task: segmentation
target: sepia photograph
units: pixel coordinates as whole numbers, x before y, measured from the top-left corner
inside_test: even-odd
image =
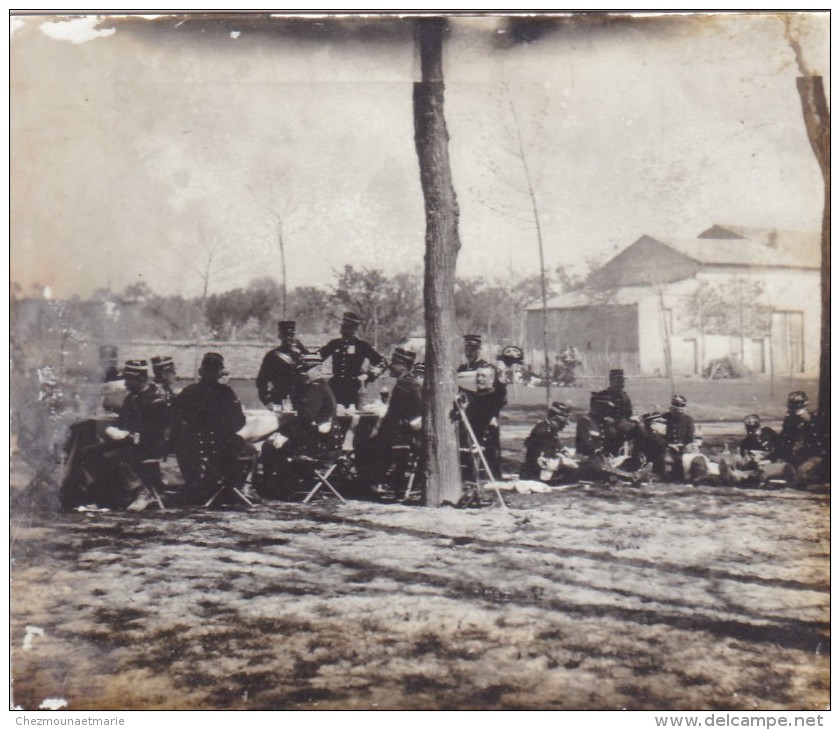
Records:
[[[830,11],[726,11],[147,11],[64,14],[9,11],[10,250],[10,710],[19,712],[236,711],[623,711],[745,713],[792,710],[820,723],[830,698]]]

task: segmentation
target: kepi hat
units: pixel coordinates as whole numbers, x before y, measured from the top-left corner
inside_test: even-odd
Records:
[[[361,324],[362,320],[361,316],[353,312],[345,312],[342,319],[342,326],[359,327]]]
[[[156,377],[168,372],[175,372],[175,366],[173,358],[170,356],[155,356],[151,358],[152,369]]]
[[[412,351],[399,347],[397,347],[394,351],[391,359],[393,363],[397,363],[406,365],[410,368],[413,366],[416,358],[416,353]]]
[[[687,399],[680,395],[674,395],[671,400],[671,406],[678,408],[685,408],[687,404]]]
[[[760,417],[756,414],[752,414],[747,416],[743,419],[745,426],[749,429],[757,429],[760,425]]]
[[[126,360],[123,370],[124,377],[148,377],[149,373],[148,368],[148,361],[141,359]]]
[[[789,393],[787,404],[789,409],[799,409],[806,408],[809,403],[808,395],[802,390]]]
[[[625,380],[625,377],[623,369],[611,369],[609,372],[609,381],[618,380]]]
[[[278,323],[278,335],[289,333],[295,333],[296,329],[296,322],[293,320],[279,320]]]
[[[568,406],[560,402],[553,402],[547,411],[550,418],[553,417],[568,421],[570,414],[570,410]]]
[[[463,337],[465,345],[480,346],[482,342],[481,335],[475,334],[468,334]]]
[[[221,354],[214,352],[208,352],[203,357],[199,371],[200,373],[204,372],[210,374],[220,374],[224,369],[224,360]]]

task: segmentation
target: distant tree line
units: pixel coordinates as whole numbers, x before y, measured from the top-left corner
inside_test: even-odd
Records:
[[[271,276],[265,276],[252,280],[247,286],[190,298],[179,295],[158,295],[145,283],[134,283],[121,292],[99,289],[88,298],[73,297],[65,300],[45,298],[41,285],[33,285],[28,293],[15,284],[12,288],[11,315],[12,341],[24,349],[36,342],[59,339],[85,341],[163,340],[266,341],[276,340],[276,321],[283,318],[282,286]],[[298,333],[315,339],[336,335],[343,312],[353,310],[363,318],[360,335],[383,351],[403,342],[411,335],[423,332],[423,298],[421,277],[403,273],[389,276],[377,268],[357,268],[349,265],[336,272],[329,286],[300,286],[287,292],[286,317],[297,322]],[[456,321],[460,334],[477,333],[492,341],[522,345],[525,307],[540,300],[540,276],[536,275],[489,281],[477,276],[456,279],[455,297]],[[585,279],[572,277],[561,266],[549,280],[550,296],[582,285]]]

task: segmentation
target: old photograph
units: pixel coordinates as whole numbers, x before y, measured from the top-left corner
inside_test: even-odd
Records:
[[[830,709],[830,12],[222,12],[75,14],[10,12],[10,710],[43,711],[258,710],[824,711]]]

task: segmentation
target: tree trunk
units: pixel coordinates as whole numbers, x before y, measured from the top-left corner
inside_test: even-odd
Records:
[[[415,141],[426,213],[426,246],[424,283],[427,369],[425,381],[423,430],[427,504],[437,506],[446,501],[456,503],[462,494],[456,425],[450,417],[456,393],[453,374],[456,368],[453,349],[456,333],[454,311],[455,268],[460,244],[458,230],[459,209],[452,182],[448,150],[448,136],[444,115],[444,95],[442,49],[446,21],[442,18],[424,18],[416,21],[415,36],[421,59],[422,80],[414,85]]]
[[[818,421],[820,429],[827,442],[830,436],[830,116],[825,96],[822,77],[818,76],[797,77],[797,88],[800,96],[805,124],[809,140],[818,162],[824,179],[824,204],[821,235],[821,302],[822,306],[820,363],[818,405]]]

